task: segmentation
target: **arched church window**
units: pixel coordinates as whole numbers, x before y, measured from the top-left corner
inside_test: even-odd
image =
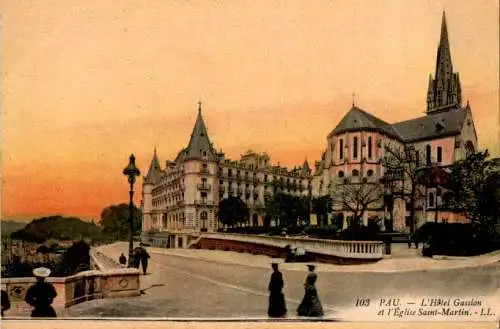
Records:
[[[367,176],[369,177],[373,176],[374,172],[372,169],[369,169],[367,172]]]
[[[344,148],[343,139],[340,139],[339,142],[339,159],[343,159],[343,152]]]
[[[355,169],[353,170],[352,171],[352,176],[359,176],[359,171]]]
[[[338,177],[340,178],[344,177],[344,172],[343,171],[339,171],[338,173]]]
[[[358,137],[354,137],[353,140],[353,158],[358,158]]]
[[[372,137],[368,137],[368,158],[371,159],[372,157]]]

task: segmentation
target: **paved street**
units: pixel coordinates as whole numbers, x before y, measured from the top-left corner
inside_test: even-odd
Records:
[[[143,295],[137,298],[97,300],[78,304],[64,311],[62,316],[125,317],[265,317],[267,306],[267,287],[270,270],[262,267],[218,262],[158,253],[151,253],[149,274],[141,277],[141,287],[144,291]],[[356,298],[369,298],[376,299],[395,296],[458,297],[491,296],[499,291],[500,262],[473,268],[463,268],[386,273],[362,272],[339,272],[327,269],[327,265],[323,265],[325,270],[318,269],[319,279],[317,286],[327,317],[334,318],[353,307]],[[293,268],[287,268],[284,264],[282,269],[285,279],[285,290],[288,308],[291,315],[295,315],[295,310],[303,295],[302,283],[306,274],[306,267],[302,264],[293,264]],[[126,249],[125,243],[106,247],[106,254],[115,258]],[[244,257],[260,257],[248,255]]]

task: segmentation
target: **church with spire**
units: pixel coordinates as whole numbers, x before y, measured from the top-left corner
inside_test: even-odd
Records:
[[[453,69],[446,17],[443,11],[434,78],[430,74],[425,115],[401,122],[389,123],[354,105],[327,136],[327,147],[324,151],[320,160],[316,161],[313,182],[313,195],[331,195],[333,199],[344,198],[334,203],[332,216],[344,219],[352,215],[352,207],[345,201],[346,195],[338,196],[335,192],[346,188],[341,186],[353,186],[350,192],[367,190],[378,185],[380,189],[372,189],[384,192],[366,205],[362,220],[366,226],[369,218],[384,218],[390,229],[409,232],[414,230],[427,221],[440,222],[467,222],[464,214],[451,211],[446,203],[446,190],[438,185],[418,186],[414,199],[410,195],[411,188],[409,178],[402,173],[398,179],[391,178],[390,185],[388,166],[384,161],[390,158],[389,150],[400,150],[407,154],[412,154],[411,158],[404,158],[419,168],[440,168],[444,171],[456,161],[463,159],[477,148],[477,136],[469,102],[463,107],[459,74]],[[405,162],[400,169],[404,172],[403,167],[412,165]],[[411,207],[415,211],[414,216],[409,215]],[[392,195],[391,201],[387,202],[387,195]],[[350,203],[362,203],[357,200]],[[397,187],[398,194],[393,193]],[[366,196],[365,201],[371,199]],[[345,226],[347,221],[343,220]]]
[[[269,155],[248,150],[236,161],[227,159],[222,151],[217,151],[210,139],[199,102],[197,117],[187,146],[178,153],[175,159],[161,164],[155,149],[147,174],[143,180],[142,202],[143,220],[143,233],[150,232],[148,241],[167,247],[186,247],[193,233],[206,231],[215,232],[220,226],[217,215],[219,201],[232,196],[240,198],[249,207],[250,215],[247,225],[262,225],[265,215],[265,199],[279,192],[299,196],[320,197],[330,195],[334,201],[332,210],[329,214],[330,223],[339,218],[345,227],[354,209],[348,205],[367,188],[374,187],[383,192],[364,206],[361,219],[366,226],[370,218],[384,219],[383,229],[410,233],[427,221],[442,222],[467,222],[465,215],[450,209],[447,205],[447,190],[438,184],[419,184],[413,198],[410,193],[411,185],[404,169],[411,161],[419,168],[439,168],[445,172],[449,166],[477,149],[478,142],[470,104],[463,105],[459,74],[453,69],[446,17],[443,12],[434,76],[429,76],[425,115],[401,122],[390,123],[373,115],[353,104],[346,114],[326,137],[327,147],[311,169],[306,159],[301,166],[290,169],[271,164]],[[410,160],[405,158],[398,173],[389,172],[387,162],[390,150],[402,150],[403,154],[411,154]],[[338,196],[338,192],[350,186],[357,196]]]
[[[227,159],[222,151],[217,151],[210,139],[203,117],[201,103],[198,103],[198,111],[194,126],[187,146],[178,152],[174,160],[166,161],[162,168],[155,148],[147,174],[143,179],[142,194],[143,234],[150,234],[145,238],[153,244],[168,247],[186,247],[193,233],[216,231],[220,225],[217,216],[219,202],[229,197],[238,197],[248,206],[250,214],[247,225],[256,226],[263,224],[265,199],[278,192],[301,196],[311,195],[312,172],[307,161],[301,166],[291,169],[278,165],[272,165],[270,158],[266,153],[257,153],[251,150],[246,151],[239,160]]]

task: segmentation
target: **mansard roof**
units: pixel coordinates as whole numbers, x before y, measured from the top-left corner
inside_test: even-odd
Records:
[[[353,106],[340,122],[333,130],[328,136],[329,137],[342,133],[352,131],[357,131],[365,129],[377,130],[386,134],[392,137],[399,139],[399,136],[394,130],[390,124],[378,118],[355,106]]]
[[[425,116],[393,124],[392,126],[404,142],[414,142],[424,140],[435,139],[460,134],[466,117],[467,111],[471,109],[469,107],[463,108],[456,107],[443,112],[431,113]]]

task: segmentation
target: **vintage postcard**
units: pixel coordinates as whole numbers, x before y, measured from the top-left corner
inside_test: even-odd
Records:
[[[500,133],[499,92],[499,4],[497,0],[389,1],[362,0],[274,1],[211,1],[5,0],[2,4],[1,28],[2,52],[1,290],[2,324],[7,328],[125,327],[156,328],[248,328],[500,328]]]

